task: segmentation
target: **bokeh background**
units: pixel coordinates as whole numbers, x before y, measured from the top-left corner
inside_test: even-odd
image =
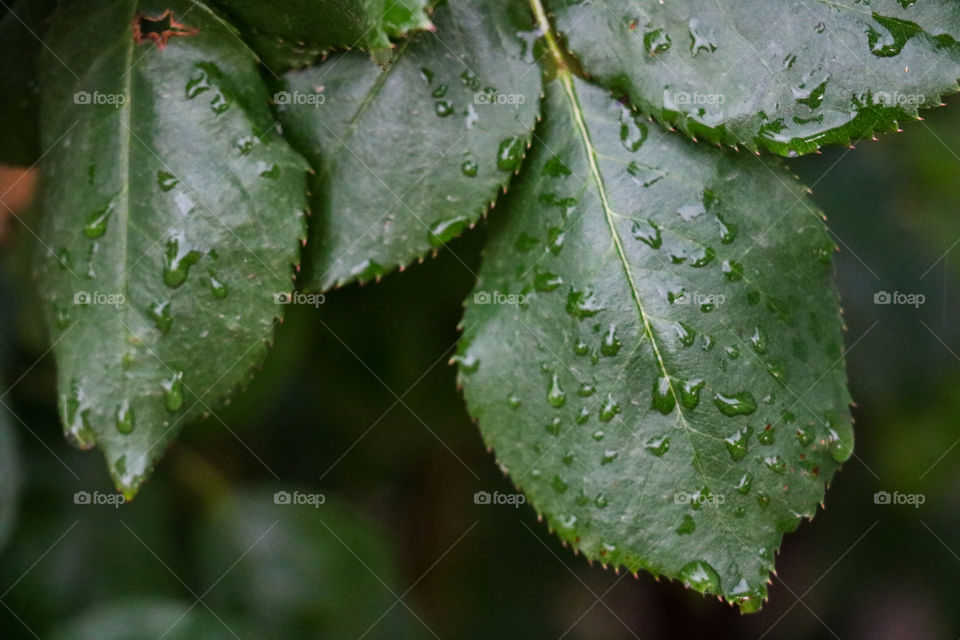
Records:
[[[454,349],[463,300],[471,290],[484,240],[483,224],[432,259],[368,287],[351,286],[329,293],[322,308],[293,307],[277,334],[276,346],[255,383],[215,416],[187,427],[132,505],[75,505],[77,491],[109,493],[113,490],[99,453],[74,451],[61,436],[56,410],[55,367],[44,332],[29,264],[39,212],[8,194],[0,245],[0,308],[3,384],[0,394],[0,437],[17,440],[17,459],[0,459],[0,530],[10,514],[16,517],[0,556],[0,637],[115,640],[237,638],[839,638],[850,639],[957,638],[960,629],[960,326],[957,322],[960,296],[960,99],[896,134],[788,163],[812,189],[840,249],[834,260],[847,323],[847,368],[856,405],[857,452],[834,480],[823,511],[784,540],[766,608],[753,616],[648,575],[616,575],[577,556],[551,536],[530,506],[475,505],[476,491],[512,492],[464,408],[449,361]],[[321,507],[273,504],[275,491],[324,495]],[[921,307],[874,304],[879,291],[924,294]],[[923,495],[921,506],[875,504],[877,491]],[[18,475],[23,485],[14,511],[6,496]],[[18,177],[0,171],[0,194]]]

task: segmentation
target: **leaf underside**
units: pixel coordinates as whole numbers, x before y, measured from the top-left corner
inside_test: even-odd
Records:
[[[437,32],[422,32],[404,41],[385,72],[361,54],[348,53],[337,56],[314,68],[285,75],[286,104],[280,106],[285,133],[319,171],[314,188],[314,207],[325,214],[312,222],[302,281],[307,288],[325,289],[355,280],[370,280],[434,251],[472,225],[486,211],[520,165],[537,118],[541,76],[532,59],[531,39],[521,39],[520,25],[530,31],[529,17],[523,12],[523,20],[488,1],[439,6],[434,15]]]
[[[186,0],[155,2],[128,0],[58,13],[46,42],[69,68],[51,56],[45,60],[41,88],[45,147],[51,149],[43,161],[44,250],[37,267],[58,365],[60,411],[69,440],[83,448],[100,445],[117,486],[130,498],[183,423],[214,408],[251,375],[251,368],[264,358],[278,312],[273,292],[288,291],[304,228],[307,165],[278,134],[254,59],[204,5]],[[164,47],[134,41],[133,26],[140,16],[159,17],[169,9],[187,32],[169,39]]]
[[[942,94],[957,92],[960,75],[960,13],[954,0],[894,0],[815,2],[800,0],[765,0],[761,2],[700,2],[689,0],[656,3],[643,0],[549,0],[558,30],[594,80],[611,90],[629,95],[633,105],[661,121],[699,138],[752,149],[763,148],[782,155],[806,154],[826,144],[849,144],[852,139],[898,129],[898,121],[917,118],[918,109],[939,106]]]
[[[390,39],[404,37],[409,32],[431,28],[431,23],[427,14],[428,0],[278,0],[216,0],[216,4],[224,9],[241,27],[242,33],[269,69],[276,74],[295,68],[301,68],[313,64],[323,55],[333,49],[350,49],[357,48],[369,51],[377,61],[384,62],[389,59],[392,46]]]
[[[700,147],[651,125],[598,88],[562,73],[547,86],[543,121],[523,174],[494,218],[475,296],[468,300],[458,361],[467,404],[502,466],[560,537],[594,561],[679,579],[694,589],[722,596],[748,612],[760,608],[782,535],[813,515],[834,472],[853,449],[843,366],[840,311],[831,283],[832,243],[803,189],[773,161]]]

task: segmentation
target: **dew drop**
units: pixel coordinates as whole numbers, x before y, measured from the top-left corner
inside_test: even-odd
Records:
[[[714,397],[714,402],[721,413],[727,416],[748,415],[754,413],[757,408],[756,400],[752,394],[746,390],[735,394],[728,394],[716,393]]]
[[[601,465],[611,464],[618,456],[618,452],[615,450],[605,450],[601,458]]]
[[[172,377],[162,383],[164,394],[166,409],[170,412],[176,412],[183,406],[183,371],[176,371]]]
[[[164,334],[168,333],[172,325],[172,318],[170,314],[170,301],[158,302],[152,305],[147,311],[148,316],[153,320],[155,325],[159,331]]]
[[[631,152],[636,152],[642,146],[648,135],[648,130],[646,124],[641,120],[641,116],[632,112],[628,108],[623,108],[620,113],[620,139],[624,147]]]
[[[434,110],[436,115],[442,118],[450,116],[454,113],[455,109],[452,103],[447,100],[436,100]]]
[[[427,235],[429,244],[434,247],[439,247],[460,235],[468,226],[470,221],[467,216],[456,216],[439,221],[433,224]]]
[[[135,424],[135,419],[133,410],[128,399],[124,399],[117,409],[115,418],[116,428],[122,434],[126,435],[133,432]]]
[[[662,414],[667,415],[672,412],[676,404],[676,400],[671,387],[671,383],[669,378],[661,375],[654,381],[652,396],[652,408],[660,411]]]
[[[768,446],[774,444],[775,440],[775,431],[772,426],[773,425],[768,424],[763,430],[758,433],[757,438],[760,443]]]
[[[674,323],[673,328],[681,344],[685,347],[689,347],[693,345],[696,338],[696,334],[695,330],[685,323],[679,321]]]
[[[209,285],[212,293],[215,298],[220,299],[226,298],[229,294],[228,286],[217,278],[214,272],[210,272],[209,277]]]
[[[690,514],[684,514],[682,523],[675,530],[677,534],[682,535],[687,535],[691,534],[695,531],[696,527],[694,520]]]
[[[605,356],[614,356],[621,350],[621,342],[616,335],[616,327],[612,323],[605,334],[601,342],[600,352]]]
[[[689,563],[683,566],[679,573],[679,578],[686,586],[695,590],[701,593],[719,593],[721,590],[721,580],[719,574],[711,565],[704,561],[698,560]]]
[[[735,488],[737,492],[743,495],[749,494],[752,485],[753,479],[753,475],[749,472],[747,472],[742,475],[737,484]]]
[[[572,290],[568,293],[566,308],[567,313],[576,317],[582,320],[596,315],[605,308],[601,302],[597,300],[593,292],[588,290],[583,292]]]
[[[563,282],[562,277],[554,273],[546,271],[542,271],[535,274],[534,279],[534,287],[537,292],[550,292],[560,287]]]
[[[671,44],[671,38],[665,33],[663,29],[658,28],[645,31],[643,39],[644,43],[644,47],[647,53],[651,57],[664,52],[670,48]]]
[[[653,455],[657,457],[661,457],[670,450],[670,438],[665,435],[656,435],[649,438],[644,444],[645,449]]]
[[[510,393],[507,397],[507,403],[510,408],[514,410],[518,409],[522,404],[522,402],[518,396],[514,393]]]
[[[183,284],[187,279],[190,267],[202,257],[201,253],[188,247],[184,234],[180,233],[171,237],[166,243],[165,260],[163,275],[164,282],[168,287],[175,288]]]
[[[555,436],[559,435],[561,428],[561,421],[559,417],[555,417],[552,421],[545,426],[545,430],[550,434]]]
[[[620,413],[621,409],[617,401],[613,398],[611,394],[608,394],[603,404],[600,409],[598,418],[602,422],[610,422],[616,415]]]
[[[734,462],[741,460],[746,456],[748,449],[748,441],[752,433],[752,427],[746,426],[736,431],[728,437],[724,438],[724,442],[731,458]]]
[[[519,167],[522,160],[522,153],[525,145],[523,139],[519,137],[512,137],[504,140],[500,143],[497,154],[497,166],[499,170],[510,172],[514,171]]]
[[[461,171],[463,175],[469,177],[473,177],[477,176],[478,172],[478,165],[475,161],[468,160],[461,163]]]
[[[697,378],[684,381],[680,387],[680,400],[683,407],[688,410],[693,410],[698,406],[700,398],[700,393],[705,384],[704,380]]]
[[[754,331],[750,338],[750,342],[754,350],[758,354],[765,354],[767,350],[765,335],[759,327],[755,327]]]
[[[631,233],[635,239],[639,240],[654,249],[659,249],[662,245],[662,240],[660,228],[651,221],[647,220],[643,221],[639,220],[634,220],[631,230]]]
[[[786,469],[786,462],[778,455],[777,455],[764,458],[764,464],[772,471],[779,474],[785,473]]]
[[[565,393],[559,383],[558,374],[554,373],[552,377],[551,384],[548,390],[547,396],[547,400],[550,405],[556,408],[562,407],[565,403],[566,399]]]
[[[83,228],[84,234],[89,238],[93,239],[103,236],[107,229],[107,225],[112,211],[112,203],[89,214]]]
[[[168,192],[177,186],[179,179],[174,175],[160,169],[157,174],[157,179],[158,185],[163,192]]]

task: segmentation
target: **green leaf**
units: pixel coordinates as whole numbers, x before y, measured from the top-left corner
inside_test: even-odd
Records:
[[[162,637],[166,640],[235,640],[237,632],[252,632],[229,618],[224,619],[221,612],[214,612],[191,601],[181,601],[156,598],[130,598],[106,602],[56,627],[51,637],[55,640],[155,640]]]
[[[0,405],[0,550],[12,534],[17,518],[20,489],[22,482],[19,455],[16,438],[14,433],[10,426],[5,405]]]
[[[0,59],[0,124],[0,163],[23,166],[32,165],[40,155],[38,119],[37,115],[39,98],[36,76],[36,60],[42,48],[41,38],[48,24],[50,13],[56,4],[55,0],[22,0],[0,16],[0,39],[4,52]]]
[[[833,473],[853,449],[844,373],[840,311],[831,280],[832,245],[819,215],[805,198],[805,190],[772,161],[700,147],[652,126],[601,90],[562,71],[547,87],[543,120],[527,168],[494,223],[476,290],[468,302],[458,360],[468,407],[500,463],[561,538],[595,561],[679,579],[698,591],[720,595],[750,612],[760,607],[782,534],[795,528],[802,517],[812,518]]]
[[[80,447],[101,446],[116,484],[130,498],[183,424],[214,408],[244,382],[265,355],[280,308],[274,292],[287,291],[305,227],[306,164],[278,135],[254,59],[204,4],[183,0],[158,4],[130,0],[59,12],[48,38],[52,50],[84,74],[78,78],[52,57],[45,57],[42,82],[44,142],[50,150],[43,163],[44,248],[38,271],[59,370],[59,405],[68,438]],[[170,24],[181,23],[164,48],[134,39],[133,24],[162,17]]]
[[[429,635],[397,601],[395,595],[402,593],[393,556],[382,531],[337,502],[312,491],[270,491],[260,489],[237,492],[217,507],[203,526],[198,540],[203,580],[219,586],[210,596],[210,603],[219,610],[242,612],[272,629],[274,638],[409,638]]]
[[[387,62],[393,45],[389,39],[405,36],[408,32],[432,28],[427,14],[428,0],[283,0],[268,2],[260,0],[215,0],[222,7],[241,24],[244,35],[267,66],[275,73],[311,65],[329,50],[359,48],[370,51],[378,62]]]
[[[942,94],[957,91],[960,72],[960,17],[955,0],[893,0],[817,2],[770,0],[763,2],[650,2],[638,0],[549,0],[558,26],[572,52],[581,59],[585,68],[603,86],[629,95],[634,105],[655,118],[695,136],[754,149],[761,147],[783,155],[808,153],[825,144],[849,144],[851,139],[897,129],[899,120],[917,118],[917,108],[939,106]]]
[[[530,30],[529,17],[520,4],[508,11],[485,0],[471,3],[459,2],[440,7],[435,11],[436,33],[424,32],[403,42],[386,72],[361,55],[345,53],[313,69],[287,74],[285,91],[277,96],[286,133],[317,169],[314,207],[324,215],[313,222],[304,273],[308,286],[326,288],[353,280],[367,281],[433,251],[474,224],[519,167],[537,116],[540,81],[524,29]]]

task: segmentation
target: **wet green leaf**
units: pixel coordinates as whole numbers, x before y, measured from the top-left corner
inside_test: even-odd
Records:
[[[547,87],[543,122],[521,178],[494,218],[479,282],[467,306],[458,361],[468,406],[500,462],[559,536],[594,561],[676,578],[696,590],[722,596],[749,612],[760,607],[782,535],[813,515],[835,470],[851,454],[852,433],[842,355],[841,318],[831,275],[833,245],[803,188],[773,161],[698,146],[650,124],[601,89],[563,73]]]
[[[285,0],[266,2],[259,0],[215,0],[216,4],[224,8],[241,26],[241,31],[271,71],[279,74],[288,69],[309,66],[331,49],[363,49],[369,51],[378,62],[387,62],[393,46],[390,39],[406,36],[409,32],[431,28],[431,23],[427,14],[428,0]]]
[[[181,426],[215,407],[250,377],[252,367],[263,359],[281,308],[275,302],[275,293],[288,290],[305,225],[306,163],[278,136],[254,59],[204,5],[184,0],[160,3],[129,0],[58,13],[47,39],[52,52],[85,72],[78,79],[54,60],[45,57],[41,91],[45,142],[42,243],[45,249],[37,265],[58,366],[60,411],[69,440],[80,447],[101,446],[117,486],[131,497]],[[134,26],[157,34],[159,42],[135,40]]]
[[[324,214],[313,222],[304,279],[312,287],[327,288],[354,280],[367,281],[432,252],[474,224],[519,167],[537,115],[540,86],[539,73],[533,61],[529,19],[525,11],[502,11],[484,1],[444,5],[435,10],[436,33],[423,32],[404,41],[385,72],[359,53],[339,55],[314,68],[286,75],[285,90],[277,96],[286,133],[318,170],[314,207]]]
[[[940,105],[940,95],[957,91],[960,74],[960,16],[954,0],[907,1],[897,0],[810,2],[791,0],[710,3],[583,0],[550,0],[549,5],[556,14],[556,25],[591,76],[607,88],[627,94],[639,109],[696,137],[754,149],[761,147],[781,154],[808,153],[825,144],[849,144],[851,139],[897,129],[899,121],[916,118],[918,109]]]

